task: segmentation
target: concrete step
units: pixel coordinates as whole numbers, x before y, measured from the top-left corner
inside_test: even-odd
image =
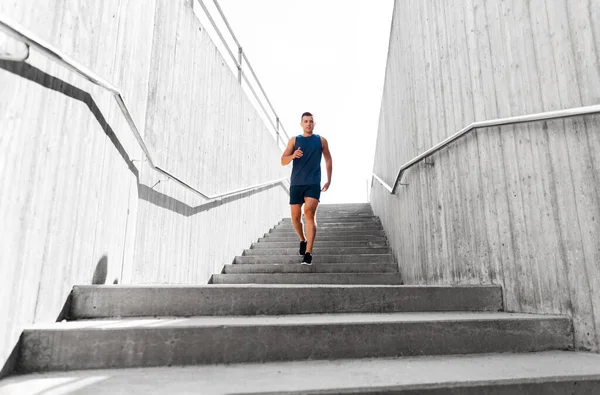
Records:
[[[341,245],[350,248],[388,248],[386,239],[382,239],[379,241],[366,241],[362,240],[358,241],[345,241],[341,243],[338,241],[329,241],[315,240],[315,250],[322,248],[335,248]],[[299,249],[299,241],[297,237],[296,240],[288,241],[278,241],[274,242],[268,241],[262,241],[252,244],[251,249],[267,249],[274,248]]]
[[[334,211],[328,210],[324,211],[319,209],[316,216],[318,218],[343,218],[366,217],[376,217],[372,211],[364,211],[344,210],[340,210]]]
[[[371,209],[371,207],[370,203],[366,202],[363,202],[359,203],[328,203],[320,204],[319,207],[321,209],[341,209],[339,208],[346,209]]]
[[[376,285],[218,285],[192,285],[103,285],[77,286],[73,288],[69,317],[73,319],[154,316],[173,317],[241,315],[277,315],[335,313],[377,313],[435,311],[500,311],[503,307],[501,286],[414,286]]]
[[[316,218],[319,223],[327,224],[332,223],[376,223],[380,223],[379,217],[373,216],[366,216],[344,217],[325,217],[317,215]],[[291,218],[283,218],[280,222],[280,224],[291,224]]]
[[[339,223],[323,224],[320,222],[318,222],[317,227],[319,231],[331,230],[340,231],[373,230],[371,229],[379,230],[383,230],[382,225],[377,223]],[[292,224],[280,224],[269,230],[289,230],[294,231]]]
[[[341,394],[458,395],[501,395],[600,394],[600,355],[591,353],[558,351],[528,353],[510,353],[363,359],[348,359],[333,361],[313,360],[305,361],[174,367],[123,369],[38,373],[10,377],[0,381],[0,393],[13,394],[32,394],[32,387],[39,394],[54,394],[58,382],[61,389],[74,393],[84,393],[77,390],[84,384],[85,393],[102,395],[116,394],[147,395],[155,392],[148,389],[163,389],[171,395],[189,395],[192,389],[200,389],[203,395],[248,394]]]
[[[341,212],[360,213],[370,213],[372,216],[373,214],[372,208],[368,205],[363,206],[355,205],[350,205],[341,204],[337,205],[319,205],[317,212],[320,213],[332,213],[336,214]]]
[[[339,230],[323,229],[325,230],[317,229],[317,237],[342,237],[353,236],[357,237],[370,236],[385,237],[385,232],[381,229],[359,230]],[[264,235],[264,237],[271,236],[283,237],[296,236],[297,238],[297,233],[291,229],[283,229],[281,230],[273,229]]]
[[[333,226],[317,224],[317,231],[321,233],[325,232],[329,233],[352,232],[361,232],[382,231],[384,230],[382,226],[377,224],[368,225],[364,226],[361,225],[357,226],[351,225]],[[270,234],[276,231],[288,231],[294,233],[296,232],[292,226],[293,225],[279,225],[275,227],[268,230]],[[304,230],[306,231],[306,227]]]
[[[39,371],[183,365],[331,359],[507,352],[527,352],[570,349],[574,346],[570,320],[566,317],[545,315],[537,316],[524,314],[451,312],[445,313],[335,314],[242,317],[205,317],[105,320],[87,320],[34,325],[23,330],[17,364],[17,373],[26,373]]]
[[[364,234],[336,235],[323,235],[318,232],[314,244],[315,246],[320,245],[317,243],[326,242],[332,242],[332,241],[346,245],[347,242],[361,242],[370,241],[387,243],[387,238],[383,235],[362,235]],[[299,237],[294,234],[274,234],[270,233],[258,239],[258,243],[265,241],[270,242],[294,242],[299,243]]]
[[[211,278],[211,283],[216,284],[349,284],[380,285],[402,285],[402,280],[400,274],[396,273],[286,273],[264,274],[245,273],[243,274],[214,274]]]
[[[322,215],[340,216],[355,215],[375,215],[371,207],[342,207],[344,206],[330,207],[320,206],[317,210],[317,215],[321,214]]]
[[[380,222],[379,217],[370,214],[342,216],[338,215],[324,215],[317,212],[316,219],[319,221],[329,221],[333,222],[346,221],[373,221]],[[285,218],[281,221],[291,221],[291,218]]]
[[[398,268],[396,264],[392,263],[355,263],[351,264],[339,263],[314,263],[309,266],[305,265],[285,264],[229,264],[224,266],[223,274],[260,273],[263,274],[288,273],[383,273],[398,272]]]
[[[381,228],[369,228],[361,229],[363,228],[349,229],[333,229],[329,228],[321,229],[317,226],[317,235],[329,235],[327,236],[335,235],[374,235],[385,236],[384,230]],[[294,229],[290,228],[286,228],[278,229],[274,228],[269,230],[268,234],[290,234],[295,235],[296,233]]]
[[[392,254],[358,254],[354,255],[313,255],[313,263],[345,263],[349,264],[356,263],[394,263],[394,259]],[[266,263],[287,264],[298,264],[302,261],[302,256],[298,254],[294,255],[270,255],[248,256],[239,256],[235,257],[233,263],[236,264],[262,264]]]
[[[313,255],[348,255],[371,254],[390,254],[391,252],[389,248],[382,248],[364,247],[360,248],[339,246],[337,247],[329,247],[327,248],[321,247],[313,249]],[[244,250],[243,256],[254,256],[277,255],[290,255],[299,256],[299,243],[297,245],[291,248],[270,248],[252,249]]]

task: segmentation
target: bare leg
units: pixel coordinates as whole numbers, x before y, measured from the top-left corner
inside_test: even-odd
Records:
[[[312,249],[316,234],[317,228],[315,217],[319,201],[316,199],[308,197],[305,197],[305,203],[304,212],[306,224],[307,246],[306,253],[312,253]]]
[[[293,227],[296,232],[300,238],[300,241],[306,241],[304,234],[303,225],[301,220],[302,210],[302,204],[297,204],[295,205],[291,205],[291,214]]]

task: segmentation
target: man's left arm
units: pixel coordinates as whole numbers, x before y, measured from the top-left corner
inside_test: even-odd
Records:
[[[332,159],[327,140],[325,138],[321,137],[322,145],[323,156],[325,160],[326,164],[327,177],[327,181],[324,185],[322,189],[323,192],[327,191],[329,188],[331,182],[332,172]]]

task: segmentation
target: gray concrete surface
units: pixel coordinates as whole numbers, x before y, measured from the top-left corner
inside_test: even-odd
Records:
[[[264,239],[262,242],[252,244],[251,249],[263,249],[278,248],[299,249],[299,240],[281,241],[265,241],[268,239]],[[349,248],[363,248],[367,247],[380,248],[387,248],[387,242],[385,238],[380,238],[380,241],[359,240],[355,241],[349,240],[344,241],[343,246],[347,246]],[[317,240],[315,243],[315,249],[319,248],[335,248],[340,246],[340,241],[327,241]]]
[[[204,395],[278,393],[296,392],[329,394],[367,392],[437,395],[445,394],[480,395],[546,395],[550,394],[597,395],[600,382],[600,355],[594,354],[552,351],[548,352],[517,354],[494,354],[366,359],[351,360],[287,362],[179,367],[96,370],[29,374],[11,377],[0,382],[0,393],[4,395],[83,395],[87,394],[106,395],[144,395],[157,394],[188,395],[200,393]]]
[[[502,297],[501,288],[497,286],[463,286],[459,287],[441,286],[345,285],[276,285],[215,285],[193,286],[87,286],[74,288],[70,314],[72,319],[142,316],[257,315],[278,315],[324,313],[426,311],[502,311]]]
[[[354,263],[394,263],[393,255],[388,253],[389,254],[365,254],[343,255],[339,254],[333,255],[313,255],[313,262],[334,263],[345,263],[349,264]],[[290,264],[299,264],[303,257],[297,254],[295,255],[266,255],[236,256],[233,262],[235,264],[252,264],[267,263]]]
[[[359,235],[359,236],[366,235],[375,235],[384,236],[385,234],[384,230],[380,227],[372,228],[373,229],[368,228],[364,229],[360,228],[350,229],[317,229],[317,233],[319,237],[324,236],[336,236]],[[287,234],[292,235],[296,235],[295,230],[291,228],[286,228],[282,229],[271,229],[267,234],[274,235],[283,235]]]
[[[41,325],[26,329],[22,336],[21,355],[17,366],[18,372],[103,368],[111,368],[278,361],[290,360],[327,359],[503,352],[526,352],[567,349],[573,344],[570,320],[566,317],[500,313],[449,312],[443,313],[331,314],[240,317],[211,317],[99,320],[78,321]]]
[[[346,217],[342,217],[338,215],[331,215],[327,217],[322,216],[317,213],[316,219],[319,224],[344,223],[381,223],[378,218],[373,216],[373,214],[367,215],[354,215]],[[283,218],[278,224],[292,224],[292,219],[290,218]],[[305,222],[305,218],[303,216],[302,221]]]
[[[317,222],[318,231],[334,230],[345,231],[352,231],[370,229],[376,229],[381,230],[383,229],[381,224],[372,222],[356,223],[325,223]],[[287,223],[276,225],[273,229],[273,231],[280,230],[294,230],[292,224]]]
[[[340,243],[353,242],[361,242],[370,241],[387,242],[385,235],[359,235],[327,235],[319,234],[314,243],[315,247],[316,246],[323,242],[336,242]],[[299,238],[296,234],[278,235],[267,233],[257,241],[259,242],[266,241],[275,242],[282,241],[295,242],[297,246],[299,242]]]
[[[315,255],[346,255],[369,254],[390,254],[391,252],[389,248],[366,247],[358,248],[354,247],[342,246],[338,243],[336,247],[331,247],[327,248],[321,247],[312,249]],[[276,255],[299,255],[299,247],[297,244],[295,247],[289,248],[253,249],[244,250],[243,256],[253,256]]]
[[[224,265],[223,274],[260,273],[266,274],[267,273],[371,273],[398,272],[398,266],[394,263],[354,263],[350,264],[340,263],[314,263],[310,266],[304,265],[276,264],[234,264]]]
[[[377,284],[382,285],[386,284],[393,285],[399,285],[403,283],[401,275],[397,273],[339,273],[323,272],[317,273],[309,272],[307,273],[283,273],[261,274],[250,273],[236,274],[216,274],[211,277],[212,284]]]

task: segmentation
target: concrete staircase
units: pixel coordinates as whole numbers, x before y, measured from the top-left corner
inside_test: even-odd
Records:
[[[86,393],[189,393],[192,388],[199,393],[249,393],[282,392],[315,393],[488,394],[600,393],[600,355],[564,351],[573,348],[572,324],[567,317],[504,313],[500,286],[404,286],[380,224],[368,205],[356,205],[323,205],[318,212],[319,229],[312,266],[301,266],[297,240],[288,218],[278,225],[213,278],[209,286],[78,286],[73,289],[69,322],[33,326],[23,332],[17,367],[19,373],[48,372],[34,375],[34,379],[76,377],[84,380]],[[29,374],[0,381],[0,392],[8,387],[19,390],[33,379]],[[107,377],[99,385],[93,377]]]
[[[214,275],[211,282],[216,284],[380,284],[398,285],[402,283],[398,269],[390,250],[381,224],[368,205],[359,205],[352,209],[348,208],[341,210],[325,206],[318,211],[318,238],[313,251],[314,258],[312,266],[300,265],[302,258],[299,254],[299,239],[293,228],[289,218],[282,221],[241,256],[236,257],[232,264],[225,265],[223,274]]]

